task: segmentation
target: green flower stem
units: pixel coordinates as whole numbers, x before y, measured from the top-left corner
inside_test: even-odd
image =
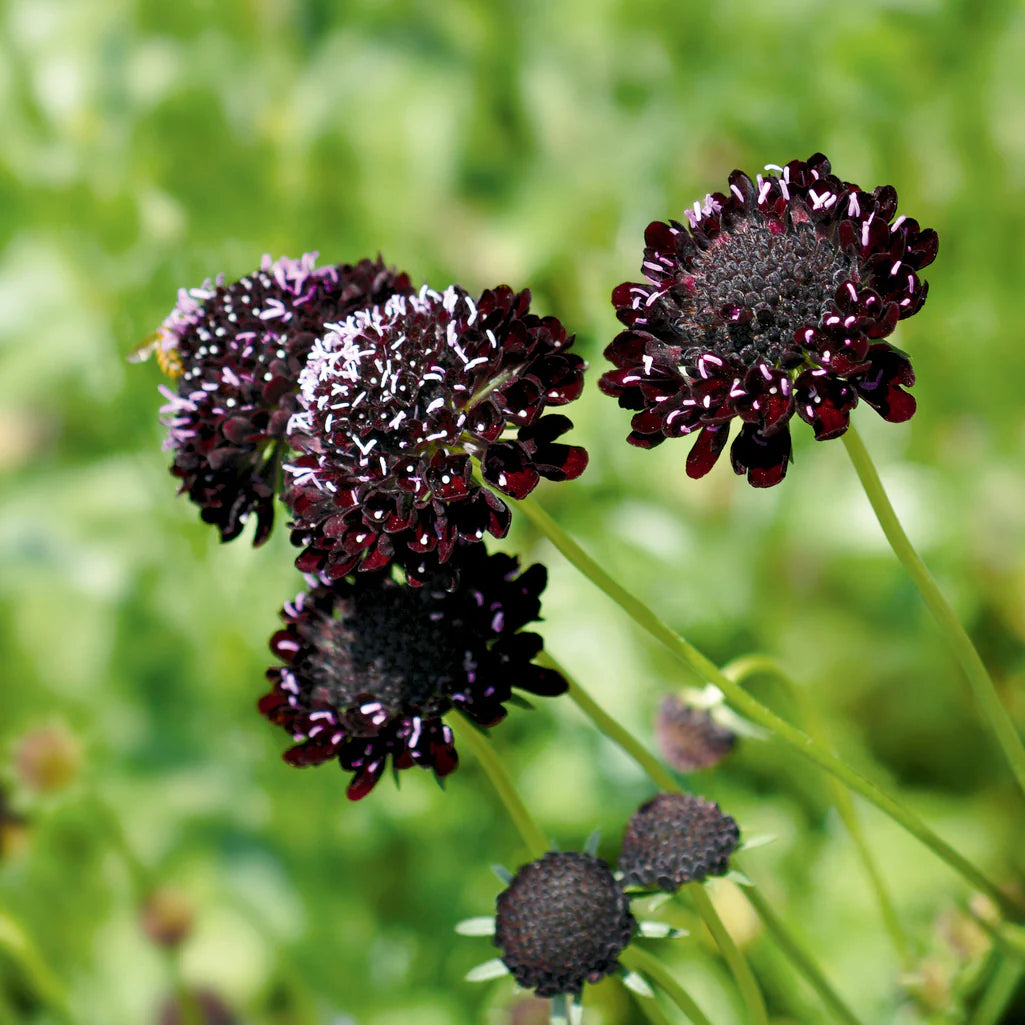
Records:
[[[637,1005],[646,1019],[653,1025],[672,1025],[662,1009],[657,999],[643,996],[637,993],[631,993]],[[1,1021],[0,1025],[4,1025]]]
[[[629,754],[656,785],[667,792],[680,791],[679,784],[669,771],[628,731],[602,708],[588,693],[548,652],[544,650],[537,659],[562,675],[569,684],[568,696],[601,732]]]
[[[1019,985],[1023,972],[1022,967],[1014,961],[1001,958],[992,980],[979,1002],[971,1019],[969,1025],[999,1025]]]
[[[509,775],[489,739],[470,723],[459,716],[453,716],[449,721],[460,741],[471,747],[509,814],[532,858],[538,859],[551,849],[551,844],[538,825],[520,797]]]
[[[776,915],[757,887],[743,887],[744,894],[774,940],[813,988],[824,1005],[828,1007],[836,1019],[849,1025],[861,1025],[861,1023],[836,992],[802,944],[793,936]]]
[[[833,800],[844,824],[856,847],[879,905],[882,918],[905,971],[910,971],[913,964],[908,941],[874,855],[869,845],[850,793],[831,775],[828,780]],[[739,683],[747,676],[762,672],[772,675],[784,684],[799,709],[809,735],[824,744],[828,743],[827,732],[821,716],[805,689],[797,684],[773,659],[761,656],[748,656],[736,660],[723,668],[724,674]]]
[[[1003,703],[977,651],[953,610],[943,596],[928,569],[909,541],[888,498],[867,450],[852,425],[843,436],[847,451],[887,541],[916,586],[939,627],[942,635],[950,645],[972,689],[974,696],[1012,769],[1021,788],[1025,792],[1025,744]]]
[[[771,731],[800,754],[821,766],[901,825],[959,873],[974,887],[984,892],[1013,916],[1025,916],[1025,906],[1003,892],[970,862],[947,844],[913,813],[841,761],[826,748],[782,719],[722,673],[714,663],[660,620],[653,611],[609,576],[539,505],[529,498],[517,503],[517,507],[577,569],[603,591],[643,628],[660,642],[701,680],[715,683],[736,711]]]
[[[131,878],[136,900],[140,908],[154,890],[155,885],[152,874],[137,854],[129,841],[119,817],[114,809],[99,794],[93,793],[91,799],[101,821],[105,822],[109,839],[123,860]],[[203,1025],[202,1010],[192,992],[186,984],[181,972],[180,959],[177,950],[165,951],[165,964],[172,987],[177,996],[183,1025]]]
[[[619,960],[628,969],[647,976],[663,991],[690,1020],[695,1025],[711,1025],[710,1021],[680,984],[676,980],[668,968],[649,952],[635,944],[631,944],[621,954]]]
[[[748,963],[724,925],[702,884],[698,884],[687,889],[703,922],[712,935],[736,982],[746,1006],[749,1020],[757,1025],[768,1025],[767,1012],[761,992]]]

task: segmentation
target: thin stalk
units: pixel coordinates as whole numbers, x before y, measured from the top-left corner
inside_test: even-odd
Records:
[[[594,724],[598,730],[624,750],[660,788],[668,792],[680,790],[679,784],[672,775],[647,748],[602,708],[574,678],[546,651],[538,658],[564,677],[569,685],[568,696]]]
[[[800,942],[793,936],[776,915],[757,887],[743,887],[744,894],[778,946],[799,969],[804,978],[809,982],[822,1002],[838,1020],[850,1025],[862,1024],[840,997]]]
[[[1020,965],[1014,961],[1001,958],[993,978],[975,1009],[969,1025],[997,1025],[1001,1020],[1020,983],[1023,971]]]
[[[970,638],[904,531],[890,502],[868,452],[853,425],[843,436],[846,449],[887,541],[919,591],[966,676],[977,702],[1023,791],[1025,791],[1025,743],[1000,698],[989,674]]]
[[[621,951],[619,962],[629,969],[648,976],[662,991],[690,1020],[695,1025],[713,1025],[686,991],[676,980],[668,968],[649,952],[634,944]]]
[[[833,800],[847,831],[854,843],[879,905],[881,916],[905,971],[909,971],[913,964],[908,941],[874,855],[868,843],[850,793],[831,775],[828,782]],[[769,673],[782,682],[799,708],[808,733],[821,743],[828,744],[827,732],[821,716],[805,689],[801,687],[772,659],[759,656],[749,656],[737,660],[722,669],[724,674],[739,683],[747,676],[759,672]]]
[[[757,1025],[768,1025],[768,1017],[761,991],[745,957],[736,945],[718,914],[702,884],[687,888],[701,918],[713,937],[736,982],[747,1010],[749,1020]]]
[[[538,859],[551,849],[551,843],[544,834],[523,802],[502,762],[490,741],[473,726],[458,716],[453,716],[450,721],[460,741],[471,747],[509,814],[532,858]]]
[[[701,680],[715,683],[737,712],[774,733],[797,752],[825,769],[901,825],[974,886],[986,894],[1013,916],[1025,916],[1025,907],[1001,890],[971,863],[926,826],[924,822],[875,785],[856,772],[805,733],[786,722],[723,674],[713,662],[662,622],[652,610],[618,583],[596,562],[539,506],[528,497],[516,505],[572,564],[615,602],[644,629],[663,644],[677,659]]]

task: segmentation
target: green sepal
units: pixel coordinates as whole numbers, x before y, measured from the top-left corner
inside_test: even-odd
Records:
[[[472,982],[483,982],[499,978],[508,974],[508,969],[502,961],[496,958],[483,963],[468,971],[464,977],[465,981]]]
[[[646,980],[639,973],[632,971],[624,971],[622,978],[624,986],[638,995],[647,998],[652,998],[656,995],[653,990]]]
[[[490,869],[504,885],[508,886],[512,881],[514,877],[503,865],[497,864],[493,864]]]
[[[493,936],[495,929],[495,918],[491,916],[479,916],[460,921],[454,928],[457,934],[467,936]]]

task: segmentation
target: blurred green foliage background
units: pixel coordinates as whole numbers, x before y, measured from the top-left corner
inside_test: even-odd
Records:
[[[129,367],[124,355],[163,320],[180,286],[251,271],[265,252],[349,262],[379,252],[421,283],[532,287],[537,311],[561,316],[593,365],[584,397],[569,411],[592,464],[579,483],[541,486],[538,499],[607,566],[719,662],[753,650],[778,655],[810,689],[845,757],[894,788],[952,843],[1002,881],[1020,880],[1022,805],[922,604],[885,546],[840,443],[820,444],[795,429],[796,462],[782,487],[755,492],[722,465],[700,483],[684,477],[685,442],[642,453],[624,444],[629,417],[596,391],[602,349],[616,331],[609,290],[639,273],[643,227],[724,186],[727,172],[826,151],[841,178],[898,187],[903,211],[941,234],[928,303],[894,338],[915,360],[919,412],[909,425],[883,425],[866,406],[855,415],[907,527],[978,642],[1008,704],[1025,721],[1025,517],[1022,290],[1025,250],[1025,8],[1011,0],[721,1],[710,5],[652,0],[353,0],[9,0],[0,7],[0,775],[7,810],[0,868],[0,1022],[55,1022],[114,1025],[157,1023],[174,974],[139,927],[138,885],[125,849],[192,905],[195,921],[179,965],[186,984],[216,993],[241,1022],[293,1025],[511,1022],[512,983],[469,986],[461,975],[494,953],[486,940],[455,937],[457,920],[491,912],[498,885],[488,865],[525,860],[516,834],[469,754],[444,793],[417,771],[349,806],[338,771],[289,769],[279,758],[286,738],[255,713],[278,609],[300,586],[285,530],[256,552],[242,539],[223,548],[176,490],[161,449],[156,366]],[[870,808],[863,821],[912,942],[913,964],[900,965],[822,777],[775,743],[748,739],[725,766],[687,782],[738,818],[744,833],[779,837],[748,857],[748,869],[866,1022],[968,1021],[996,965],[957,915],[971,894],[945,867]],[[602,853],[614,859],[624,821],[651,785],[564,700],[513,713],[493,737],[543,826],[567,849],[602,827]],[[503,547],[549,564],[545,642],[615,715],[648,741],[659,696],[690,680],[523,523]],[[764,935],[735,886],[720,883],[713,897],[755,964],[776,1022],[824,1022],[825,1012]],[[718,1025],[743,1021],[731,982],[700,927],[665,954]],[[81,763],[68,786],[41,793],[17,766],[27,736],[45,728],[73,741]],[[633,1000],[611,981],[591,993],[592,1023],[641,1020]],[[795,717],[788,694],[759,680],[758,696]]]

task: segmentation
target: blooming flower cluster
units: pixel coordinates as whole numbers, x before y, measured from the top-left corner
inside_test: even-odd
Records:
[[[258,272],[226,285],[222,279],[182,293],[154,341],[160,366],[177,380],[177,390],[163,387],[173,473],[225,541],[238,536],[250,514],[256,513],[255,544],[268,537],[278,491],[293,515],[292,533],[309,586],[283,613],[286,625],[271,642],[283,664],[268,671],[274,687],[259,703],[263,715],[287,728],[295,744],[284,756],[293,765],[335,760],[353,775],[347,794],[355,800],[370,792],[391,758],[392,768],[429,767],[440,780],[458,764],[452,735],[442,716],[455,709],[481,728],[501,721],[514,688],[551,696],[567,689],[561,675],[532,664],[542,639],[520,629],[538,616],[547,571],[537,565],[519,574],[515,558],[486,554],[482,540],[507,533],[511,513],[498,493],[522,499],[543,479],[572,480],[587,467],[586,451],[558,440],[572,425],[566,417],[545,412],[574,400],[582,391],[585,363],[571,348],[573,339],[557,319],[530,313],[530,293],[501,286],[474,298],[458,286],[414,292],[406,275],[375,261],[318,268],[311,253],[298,260],[265,258]]]
[[[306,547],[297,564],[306,572],[324,572],[333,578],[398,562],[414,582],[450,559],[458,543],[478,544],[486,534],[505,536],[511,512],[490,487],[515,498],[524,498],[541,479],[566,480],[578,477],[588,463],[585,449],[556,441],[573,425],[562,415],[543,415],[546,407],[564,405],[581,394],[584,360],[568,351],[573,339],[557,320],[529,313],[530,293],[499,287],[475,299],[454,285],[440,294],[425,287],[413,295],[396,295],[382,305],[357,312],[343,322],[329,324],[312,349],[300,378],[302,410],[290,419],[289,434],[300,454],[287,468],[291,481],[285,497],[296,518],[292,540]]]
[[[161,388],[168,402],[162,411],[169,430],[168,446],[174,454],[172,473],[182,481],[181,488],[201,508],[202,519],[217,526],[224,542],[236,538],[253,512],[257,519],[254,543],[262,544],[272,529],[276,486],[284,448],[285,429],[295,409],[299,375],[309,350],[327,322],[348,316],[353,311],[411,290],[408,276],[385,267],[381,261],[361,260],[357,265],[316,266],[316,254],[306,254],[300,260],[264,258],[259,270],[231,284],[207,281],[202,287],[180,291],[177,303],[157,333],[157,354],[162,366],[177,380],[177,389]]]
[[[514,687],[537,695],[556,695],[567,690],[561,675],[530,663],[541,647],[541,637],[520,629],[538,617],[547,571],[538,564],[517,575],[517,560],[505,554],[486,555],[481,547],[466,550],[460,561],[460,585],[455,591],[427,583],[417,588],[397,583],[385,572],[313,585],[282,610],[286,626],[272,638],[271,648],[284,664],[268,671],[274,689],[260,701],[260,712],[290,732],[296,744],[284,756],[293,765],[312,765],[332,759],[354,774],[347,795],[355,801],[370,792],[390,761],[396,770],[419,764],[442,778],[455,769],[458,761],[451,730],[442,717],[454,709],[482,728],[501,722]]]
[[[817,154],[751,179],[739,170],[731,173],[728,192],[711,194],[687,212],[688,224],[654,222],[647,227],[643,267],[646,282],[621,284],[612,294],[618,317],[626,326],[604,353],[616,368],[602,375],[600,388],[634,413],[629,442],[648,449],[669,438],[698,433],[685,467],[692,478],[707,474],[724,450],[734,418],[743,425],[730,450],[733,469],[759,488],[783,480],[791,455],[790,422],[795,414],[810,424],[818,441],[837,437],[847,429],[851,410],[863,399],[889,422],[908,420],[915,411],[915,400],[903,389],[915,382],[909,358],[882,339],[922,307],[928,289],[918,273],[936,257],[937,234],[905,216],[896,217],[897,193],[886,185],[868,193],[832,174],[827,157]]]
[[[523,628],[538,620],[547,570],[486,549],[485,538],[506,536],[512,515],[505,498],[524,499],[543,479],[572,481],[589,463],[586,449],[563,440],[573,423],[556,410],[581,395],[585,365],[561,321],[530,312],[531,293],[500,286],[474,297],[460,287],[414,289],[407,275],[376,261],[319,267],[311,253],[298,260],[265,258],[258,272],[183,292],[154,338],[158,360],[177,385],[163,388],[173,475],[227,542],[255,515],[255,545],[268,538],[278,497],[291,512],[291,538],[307,587],[281,611],[284,625],[270,640],[276,659],[258,710],[292,738],[283,759],[296,767],[336,761],[350,776],[346,795],[359,801],[385,774],[419,765],[441,781],[459,765],[450,715],[486,730],[503,720],[518,691],[552,697],[569,689],[560,673],[535,664],[543,639]],[[896,212],[897,193],[887,185],[868,193],[834,176],[823,154],[751,178],[739,171],[680,222],[654,223],[647,228],[643,283],[623,283],[612,297],[625,328],[605,350],[613,366],[599,386],[633,413],[630,443],[648,449],[672,437],[697,434],[685,467],[692,478],[708,473],[725,447],[733,419],[741,422],[731,448],[732,467],[759,488],[781,482],[791,458],[790,422],[798,415],[821,441],[843,434],[860,399],[893,423],[913,416],[909,358],[883,339],[923,304],[928,288],[918,275],[937,255],[937,233]],[[655,935],[630,914],[631,888],[669,890],[726,872],[740,838],[738,824],[715,804],[683,793],[661,793],[635,811],[624,832],[617,873],[593,852],[552,852],[522,867],[497,899],[492,939],[502,952],[496,967],[543,997],[579,997],[583,986],[620,969],[619,958],[636,933]],[[704,709],[671,697],[661,706],[655,732],[667,761],[680,772],[712,767],[732,749],[737,737]],[[173,946],[186,932],[180,916],[163,914],[150,931]]]

